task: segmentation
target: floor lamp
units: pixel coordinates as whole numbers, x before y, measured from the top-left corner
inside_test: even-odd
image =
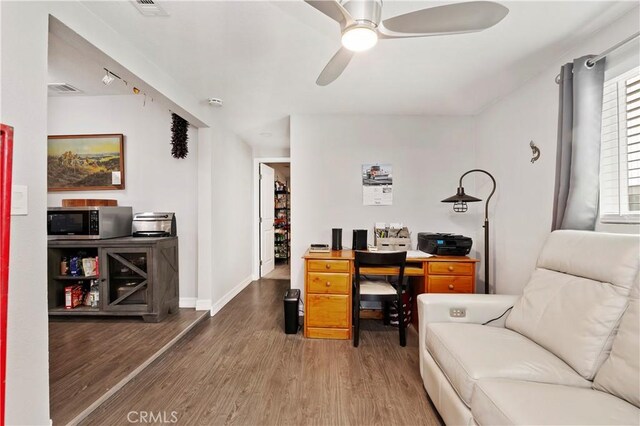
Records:
[[[485,267],[484,271],[485,275],[485,294],[489,294],[489,229],[488,208],[488,204],[496,189],[496,182],[493,176],[487,171],[480,169],[473,169],[466,172],[460,177],[459,184],[456,195],[450,197],[441,201],[445,203],[453,203],[453,209],[455,212],[462,213],[466,212],[468,208],[467,203],[470,202],[478,202],[483,200],[466,194],[462,185],[463,178],[467,175],[474,172],[480,172],[485,174],[490,177],[493,183],[493,188],[485,203],[484,229],[485,249],[484,247],[485,263]]]

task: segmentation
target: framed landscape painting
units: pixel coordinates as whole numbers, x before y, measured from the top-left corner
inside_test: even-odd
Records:
[[[49,192],[60,191],[79,191],[124,189],[124,139],[122,134],[98,134],[94,135],[57,135],[48,137],[47,171]]]

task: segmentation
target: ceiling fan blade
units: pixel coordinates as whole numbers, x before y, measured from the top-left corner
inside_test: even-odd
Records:
[[[341,47],[335,55],[331,59],[320,74],[315,83],[320,86],[325,86],[329,84],[339,77],[347,66],[354,55],[354,52],[342,47]]]
[[[352,24],[354,21],[349,12],[336,0],[305,0],[305,2],[316,9],[337,22],[343,27],[345,27]]]
[[[394,38],[395,33],[408,33],[417,36],[476,32],[489,28],[502,20],[508,14],[509,9],[498,3],[487,1],[474,1],[465,3],[459,3],[424,9],[390,18],[383,21],[383,27],[382,34]],[[384,29],[389,30],[386,35]]]

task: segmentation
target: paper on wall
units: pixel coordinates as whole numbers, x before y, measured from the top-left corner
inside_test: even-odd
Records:
[[[121,175],[120,171],[113,171],[111,174],[112,181],[112,185],[120,185],[121,183]]]
[[[361,171],[363,191],[363,205],[392,205],[393,196],[392,185],[393,181],[392,176],[392,164],[377,164],[363,164]]]

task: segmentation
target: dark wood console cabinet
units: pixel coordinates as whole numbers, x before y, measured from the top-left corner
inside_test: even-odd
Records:
[[[160,322],[169,314],[177,312],[179,294],[178,237],[156,238],[141,238],[125,237],[102,240],[49,240],[48,245],[48,307],[50,316],[142,316],[146,322]],[[97,307],[79,306],[72,309],[65,309],[65,287],[79,283],[87,289],[93,279],[98,281],[100,295]],[[70,259],[79,254],[88,257],[98,257],[99,276],[88,277],[82,276],[60,275],[60,265],[63,257]]]

